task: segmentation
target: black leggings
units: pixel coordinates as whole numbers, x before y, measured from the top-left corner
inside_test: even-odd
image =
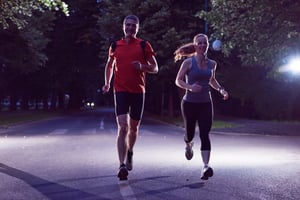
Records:
[[[210,129],[211,131],[213,116],[213,107],[211,102],[203,103],[197,103],[187,102],[183,100],[181,104],[181,108],[185,126],[186,130],[185,136],[184,137],[184,141],[188,143],[192,141],[194,137],[195,134],[196,122],[198,122],[201,144],[201,150],[211,150],[211,145],[209,135]]]

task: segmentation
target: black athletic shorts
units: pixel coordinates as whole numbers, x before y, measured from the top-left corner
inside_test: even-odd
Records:
[[[145,94],[143,93],[139,93],[119,92],[115,92],[114,96],[115,106],[115,111],[116,115],[129,114],[132,119],[139,121],[142,117],[144,106]]]

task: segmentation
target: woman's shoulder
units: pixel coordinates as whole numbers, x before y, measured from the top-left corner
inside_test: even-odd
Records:
[[[218,63],[214,60],[210,59],[208,59],[209,63],[211,64],[212,68],[216,68],[217,64]]]
[[[189,57],[185,59],[184,58],[183,64],[186,65],[192,65],[192,61],[193,57]]]

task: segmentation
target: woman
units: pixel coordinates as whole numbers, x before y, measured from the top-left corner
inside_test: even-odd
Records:
[[[207,51],[209,46],[208,37],[204,34],[199,34],[194,37],[193,43],[186,44],[178,48],[175,52],[175,61],[179,60],[183,57],[187,57],[182,63],[177,75],[175,83],[179,87],[185,89],[185,94],[182,100],[181,107],[183,117],[186,131],[184,138],[186,145],[186,150],[185,155],[187,160],[191,160],[193,156],[193,152],[192,148],[193,144],[192,140],[193,140],[195,134],[196,122],[198,123],[200,133],[201,147],[201,155],[204,166],[201,175],[201,179],[206,180],[213,175],[213,170],[209,165],[211,146],[209,135],[211,129],[213,118],[213,108],[210,90],[211,87],[220,92],[224,100],[228,99],[228,94],[224,88],[220,86],[215,77],[215,74],[217,63],[207,57]]]

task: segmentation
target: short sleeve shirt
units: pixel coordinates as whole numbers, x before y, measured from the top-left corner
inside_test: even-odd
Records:
[[[136,69],[131,63],[134,61],[139,61],[143,64],[147,63],[145,59],[152,57],[155,53],[151,46],[149,42],[146,42],[145,49],[145,55],[140,43],[141,43],[142,39],[137,38],[132,41],[128,43],[123,39],[116,41],[116,47],[114,51],[110,48],[109,53],[110,58],[115,60],[114,73],[114,91],[117,92],[143,93],[145,93],[145,87],[146,81],[145,79],[146,73],[140,70]]]

